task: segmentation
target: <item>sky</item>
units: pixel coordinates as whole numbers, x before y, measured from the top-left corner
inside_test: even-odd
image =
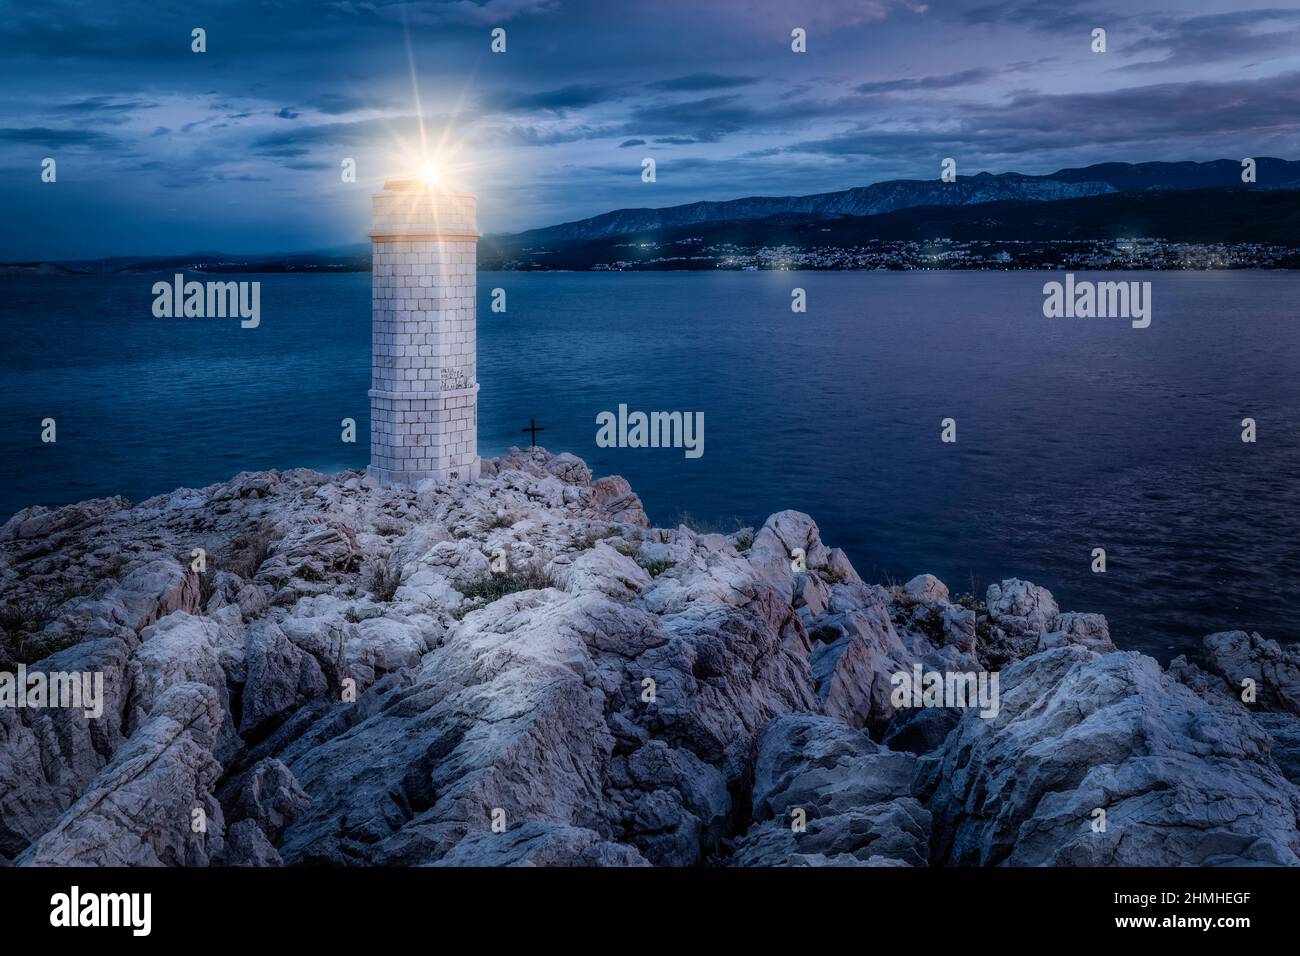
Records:
[[[477,194],[482,232],[512,232],[624,208],[763,195],[802,195],[897,178],[935,178],[944,157],[956,158],[958,176],[980,171],[1040,173],[1098,162],[1300,156],[1300,1],[1253,6],[1250,1],[870,0],[394,0],[227,0],[223,2],[0,0],[0,261],[224,251],[245,253],[326,249],[365,241],[371,192],[433,160],[446,186]],[[791,29],[805,29],[807,53],[791,51]],[[194,28],[206,30],[206,53],[191,52]],[[56,160],[56,182],[41,182],[42,160]],[[642,160],[656,160],[656,182],[642,182]],[[343,182],[341,162],[356,160],[357,182]],[[1106,53],[1091,51],[1096,28],[1106,30]],[[505,53],[490,50],[496,28],[505,30]]]

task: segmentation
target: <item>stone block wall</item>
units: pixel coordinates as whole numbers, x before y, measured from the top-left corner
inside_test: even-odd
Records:
[[[476,244],[478,238],[474,197],[440,192],[414,182],[385,183],[385,192],[374,197],[372,299],[371,473],[386,484],[414,485],[423,480],[468,481],[478,477],[476,345]]]

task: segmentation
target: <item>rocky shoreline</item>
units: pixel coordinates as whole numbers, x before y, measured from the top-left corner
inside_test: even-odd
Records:
[[[0,529],[0,673],[103,674],[102,717],[69,707],[0,707],[0,865],[905,865],[1300,865],[1300,650],[1239,631],[1206,636],[1200,658],[1169,663],[1116,649],[1102,615],[1060,611],[1048,590],[1012,578],[978,596],[954,594],[928,574],[892,588],[866,584],[806,515],[787,511],[732,535],[650,528],[639,498],[621,477],[596,479],[574,455],[512,449],[471,485],[384,491],[359,473],[254,472],[199,490],[183,489],[133,505],[117,497],[18,513]],[[894,674],[996,674],[996,716],[950,706],[896,707]]]

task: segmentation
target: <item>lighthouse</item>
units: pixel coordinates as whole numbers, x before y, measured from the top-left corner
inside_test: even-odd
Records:
[[[477,452],[476,291],[477,222],[475,196],[442,191],[425,179],[386,180],[383,191],[373,196],[372,253],[372,329],[371,454],[368,472],[386,486],[414,486],[422,481],[467,482],[480,476],[480,459]]]

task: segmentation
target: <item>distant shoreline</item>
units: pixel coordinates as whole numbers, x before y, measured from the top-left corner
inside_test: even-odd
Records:
[[[652,264],[582,268],[525,268],[485,267],[480,272],[573,274],[578,273],[610,274],[615,273],[706,273],[787,272],[808,273],[1008,272],[1234,272],[1255,271],[1288,272],[1300,270],[1300,250],[1296,250],[1284,264],[1250,263],[1204,266],[1121,263],[1095,264],[1078,263],[1050,264],[970,264],[954,261],[932,266],[901,265],[897,266],[851,267],[806,265],[784,266],[657,265]],[[156,276],[176,273],[218,275],[254,274],[273,275],[333,275],[371,272],[370,266],[311,268],[248,264],[217,267],[191,266],[172,266],[148,268],[127,268],[101,272],[74,270],[49,264],[0,263],[0,278],[93,278],[117,276]]]

